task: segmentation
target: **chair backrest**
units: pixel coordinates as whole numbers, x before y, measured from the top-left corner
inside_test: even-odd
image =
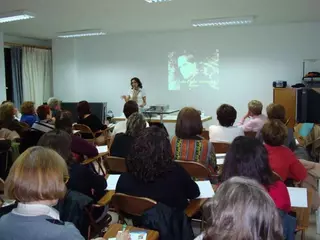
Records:
[[[107,164],[108,171],[112,172],[116,172],[121,173],[127,172],[127,169],[126,162],[125,158],[110,156],[108,156],[106,162],[106,166]]]
[[[24,128],[28,129],[31,127],[25,122],[19,122],[20,125]]]
[[[210,177],[210,171],[207,167],[200,163],[193,161],[186,161],[176,160],[176,162],[182,166],[189,174],[192,177],[202,179],[209,179]]]
[[[210,136],[209,138],[209,131],[207,130],[203,130],[201,134],[201,135],[204,139],[209,140]]]
[[[83,124],[74,124],[73,126],[73,130],[78,130],[80,134],[80,135],[85,134],[92,136],[92,139],[85,139],[89,141],[95,142],[95,135],[90,128],[90,127],[87,126]]]
[[[118,213],[124,213],[129,214],[133,216],[142,216],[143,213],[157,204],[157,202],[151,199],[147,198],[137,197],[120,193],[116,193],[112,198],[112,203]]]
[[[297,224],[297,228],[303,228],[305,229],[309,227],[310,217],[312,202],[312,190],[311,192],[308,188],[307,190],[307,198],[308,206],[309,207],[305,208],[292,207],[292,211],[296,213]]]
[[[229,143],[222,143],[218,142],[214,142],[212,143],[216,154],[227,153],[229,149],[230,145]]]
[[[249,131],[247,132],[245,132],[245,136],[253,138],[256,138],[257,132]]]

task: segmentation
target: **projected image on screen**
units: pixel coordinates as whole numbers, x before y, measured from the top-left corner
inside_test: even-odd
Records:
[[[193,89],[201,87],[208,87],[219,90],[219,50],[216,50],[216,52],[210,54],[206,53],[203,54],[189,51],[177,52],[170,52],[168,55],[168,90],[173,91],[188,89]]]

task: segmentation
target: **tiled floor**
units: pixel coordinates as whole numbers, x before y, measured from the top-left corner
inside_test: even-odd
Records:
[[[310,219],[310,225],[306,233],[306,239],[309,240],[320,240],[320,235],[317,235],[316,232],[316,220],[315,215],[312,215]],[[296,240],[301,239],[301,235],[299,232],[296,237]]]

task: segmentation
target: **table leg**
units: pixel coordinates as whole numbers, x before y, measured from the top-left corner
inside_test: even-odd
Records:
[[[163,121],[163,114],[160,114],[160,122],[162,125]]]

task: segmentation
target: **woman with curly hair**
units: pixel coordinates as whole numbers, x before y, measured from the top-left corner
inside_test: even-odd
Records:
[[[28,129],[24,127],[20,124],[18,120],[15,119],[16,110],[12,102],[6,102],[0,105],[0,128],[5,128],[10,130],[12,131],[16,131],[21,137]]]
[[[31,128],[32,126],[38,119],[37,114],[36,116],[34,102],[28,101],[26,101],[22,103],[21,108],[21,113],[22,115],[20,121],[23,122],[27,123]]]
[[[172,153],[169,138],[168,140],[167,134],[163,129],[156,127],[151,127],[143,130],[135,139],[131,148],[127,161],[128,172],[121,175],[116,188],[116,192],[127,194],[140,197],[146,197],[162,203],[170,207],[183,210],[188,206],[188,199],[196,199],[200,194],[199,189],[197,185],[183,168],[172,160]]]

